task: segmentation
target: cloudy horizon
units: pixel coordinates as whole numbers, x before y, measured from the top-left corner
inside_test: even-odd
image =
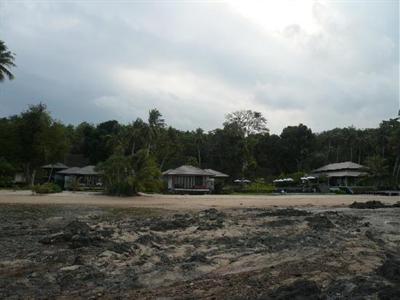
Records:
[[[226,114],[235,110],[248,109],[262,112],[272,133],[280,133],[284,127],[303,123],[317,132],[338,127],[355,126],[359,128],[376,127],[382,120],[396,117],[399,106],[399,1],[385,1],[240,1],[195,3],[179,2],[111,2],[101,1],[37,2],[0,0],[0,37],[16,55],[15,80],[0,82],[0,118],[26,110],[28,104],[45,103],[56,119],[75,125],[83,121],[97,123],[114,119],[127,124],[138,117],[145,118],[150,109],[157,108],[163,115],[168,125],[184,130],[193,130],[199,127],[209,130],[221,127]]]

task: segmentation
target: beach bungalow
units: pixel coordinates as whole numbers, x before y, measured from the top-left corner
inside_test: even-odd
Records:
[[[68,169],[68,165],[67,167],[65,164],[58,162],[57,163],[45,165],[40,168],[45,171],[44,178],[43,177],[42,181],[54,181],[56,173],[63,170]]]
[[[345,162],[329,164],[319,168],[312,171],[310,175],[317,178],[327,178],[329,186],[351,186],[356,185],[358,180],[368,175],[368,168],[362,165],[349,161]]]
[[[167,182],[168,186],[168,190],[172,192],[203,193],[208,193],[214,190],[214,178],[225,178],[229,175],[210,169],[205,170],[189,165],[183,165],[175,169],[171,169],[161,173]]]
[[[95,170],[95,166],[90,165],[81,168],[77,167],[73,167],[66,169],[60,171],[56,173],[56,181],[62,180],[65,189],[70,189],[76,183],[79,187],[86,188],[91,188],[98,187],[102,185],[101,178],[101,174]]]

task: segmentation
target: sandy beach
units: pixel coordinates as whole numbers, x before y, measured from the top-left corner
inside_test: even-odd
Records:
[[[393,197],[370,195],[336,195],[314,194],[297,194],[275,195],[164,195],[158,194],[135,196],[137,197],[113,197],[102,195],[97,193],[69,192],[47,195],[34,195],[29,191],[12,191],[4,190],[0,192],[0,204],[37,204],[39,205],[52,204],[90,205],[102,207],[138,207],[159,208],[176,210],[216,208],[240,208],[253,207],[264,208],[277,206],[278,207],[292,207],[309,206],[332,207],[347,206],[355,201],[362,202],[373,200],[377,200],[389,204],[393,204],[400,200],[400,197]]]

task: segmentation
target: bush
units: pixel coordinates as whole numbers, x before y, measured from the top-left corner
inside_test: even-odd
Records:
[[[242,192],[247,193],[271,193],[275,191],[276,189],[277,188],[273,185],[259,181],[255,181],[244,186],[242,190]]]
[[[0,188],[8,188],[13,186],[13,178],[10,176],[0,176]]]
[[[221,194],[231,194],[235,192],[236,192],[235,187],[230,185],[228,186],[224,186],[221,191]]]
[[[13,178],[15,170],[15,169],[5,158],[1,157],[0,158],[0,188],[3,188],[12,187],[13,183]]]
[[[40,185],[36,185],[33,187],[33,191],[39,194],[58,193],[62,191],[61,187],[59,185],[52,183],[45,183]]]

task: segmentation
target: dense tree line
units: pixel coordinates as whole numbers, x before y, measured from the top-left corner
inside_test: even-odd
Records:
[[[125,157],[130,157],[130,167],[138,163],[138,157],[145,155],[152,161],[151,165],[162,171],[184,164],[196,165],[202,168],[211,168],[230,174],[232,179],[245,177],[250,179],[263,178],[270,180],[277,176],[299,172],[307,172],[324,164],[349,160],[370,166],[374,176],[378,177],[388,185],[398,185],[400,174],[400,123],[398,119],[383,120],[378,128],[367,129],[347,128],[337,128],[319,133],[314,133],[305,125],[291,126],[285,127],[280,135],[269,133],[265,119],[260,113],[251,111],[240,111],[228,114],[222,127],[208,132],[198,129],[191,131],[182,131],[167,125],[160,112],[156,109],[150,110],[147,121],[138,118],[129,124],[121,124],[115,120],[104,122],[96,125],[84,122],[76,126],[66,125],[53,119],[43,104],[32,106],[21,114],[0,119],[0,176],[5,176],[17,170],[23,171],[30,182],[34,181],[36,173],[41,165],[64,160],[67,154],[83,155],[91,165],[105,162],[111,157],[116,161],[123,162]],[[103,163],[105,168],[110,166]]]

